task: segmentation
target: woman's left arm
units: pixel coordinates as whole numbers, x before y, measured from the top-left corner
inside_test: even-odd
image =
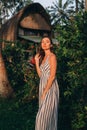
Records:
[[[57,64],[56,56],[54,54],[52,55],[51,55],[49,59],[50,69],[50,75],[48,80],[46,86],[42,95],[42,100],[43,100],[46,94],[51,87],[54,79],[55,79],[56,72]]]

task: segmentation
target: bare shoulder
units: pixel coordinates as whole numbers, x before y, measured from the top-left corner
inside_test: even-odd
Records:
[[[51,53],[50,58],[51,59],[56,59],[56,55],[53,53]]]
[[[54,69],[52,70],[56,69],[57,64],[56,55],[53,53],[51,53],[49,60],[49,63],[51,70]]]
[[[51,53],[49,60],[50,62],[54,61],[52,62],[56,62],[56,55],[53,53]]]

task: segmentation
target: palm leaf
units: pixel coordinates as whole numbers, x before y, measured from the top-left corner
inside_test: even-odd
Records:
[[[73,4],[73,1],[71,0],[67,0],[64,4],[63,9],[65,9],[71,4]]]
[[[58,4],[61,9],[62,7],[62,0],[59,0],[59,3]]]

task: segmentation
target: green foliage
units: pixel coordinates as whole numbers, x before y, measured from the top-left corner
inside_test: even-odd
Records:
[[[35,45],[32,44],[27,42],[26,43],[22,43],[22,41],[14,42],[15,43],[10,42],[6,43],[6,46],[2,53],[6,67],[8,76],[8,78],[10,82],[15,94],[14,98],[10,99],[0,99],[0,118],[1,116],[0,124],[0,128],[3,130],[9,129],[10,130],[34,130],[35,124],[35,119],[38,106],[37,100],[38,96],[38,77],[36,73],[35,65],[33,65],[30,61],[35,52]],[[33,48],[33,52],[32,50]]]
[[[29,63],[31,59],[34,54],[33,53],[35,52],[35,48],[34,45],[33,45],[29,43],[25,43],[17,42],[15,43],[8,43],[3,51],[3,56],[6,66],[9,80],[11,84],[11,85],[13,88],[16,96],[18,96],[24,100],[28,100],[29,97],[29,99],[36,98],[37,96],[38,85],[37,87],[38,78],[36,72],[35,65],[32,64],[32,62],[30,67],[30,63]],[[33,50],[32,52],[32,47],[34,47]],[[26,52],[29,50],[30,50],[30,52]]]
[[[83,12],[85,13],[80,13],[76,16],[72,22],[67,24],[67,25],[62,26],[58,25],[56,31],[58,34],[58,39],[60,43],[60,47],[56,50],[56,54],[58,55],[58,77],[60,89],[60,99],[59,118],[59,129],[62,130],[86,130],[87,128],[87,123],[86,125],[87,117],[86,115],[87,113],[87,73],[86,68],[87,70],[87,44],[86,46],[87,40],[87,17],[87,12]]]
[[[58,23],[62,25],[62,24],[66,24],[64,23],[69,21],[69,17],[73,15],[74,14],[74,10],[73,7],[74,9],[73,2],[72,0],[68,0],[62,1],[64,0],[57,0],[59,1],[56,0],[55,3],[54,1],[52,6],[48,8],[48,11],[51,17],[51,23],[54,27],[55,28],[56,27]]]
[[[1,130],[8,130],[6,129],[13,130],[34,130],[35,124],[35,119],[38,106],[37,100],[38,94],[38,79],[39,79],[36,73],[35,65],[34,65],[30,62],[35,52],[35,45],[32,44],[27,42],[23,43],[20,41],[12,43],[13,42],[8,42],[4,41],[6,42],[6,46],[2,53],[6,67],[8,76],[8,78],[14,91],[15,95],[12,99],[0,99],[0,115],[1,119],[0,122],[0,126]]]
[[[37,110],[37,102],[36,100],[32,100],[32,102],[25,102],[25,103],[18,100],[18,98],[14,99],[6,100],[0,99],[0,119],[1,117],[0,122],[0,130],[34,130],[35,128],[35,118]]]

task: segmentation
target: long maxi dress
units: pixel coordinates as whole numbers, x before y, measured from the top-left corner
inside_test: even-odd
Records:
[[[57,81],[57,79],[55,78],[52,84],[52,85],[48,91],[45,97],[44,101],[41,101],[41,96],[45,87],[50,74],[50,68],[48,60],[49,58],[48,56],[45,62],[45,63],[40,66],[41,72],[40,82],[39,87],[39,107],[38,112],[36,118],[35,126],[35,130],[57,130],[58,122],[58,110],[59,94],[59,89]]]

